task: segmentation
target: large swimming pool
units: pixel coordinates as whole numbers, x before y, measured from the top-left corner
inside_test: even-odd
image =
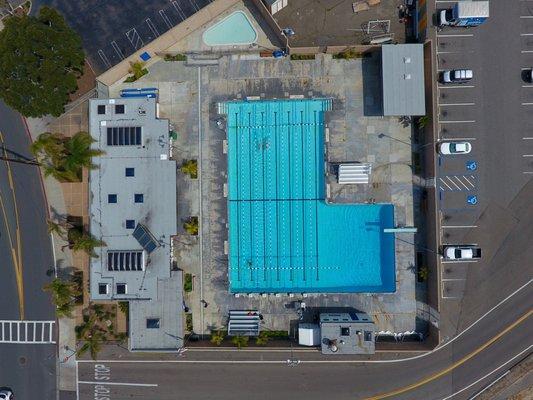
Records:
[[[395,288],[395,268],[394,235],[382,232],[384,228],[394,228],[394,207],[389,204],[361,205],[333,205],[325,203],[324,166],[324,112],[331,109],[331,99],[234,101],[219,104],[219,112],[227,115],[228,155],[229,271],[230,291],[239,293],[318,292],[393,292]]]
[[[203,40],[205,44],[209,46],[246,45],[256,42],[257,38],[257,33],[251,22],[243,11],[235,11],[208,29],[203,34]]]

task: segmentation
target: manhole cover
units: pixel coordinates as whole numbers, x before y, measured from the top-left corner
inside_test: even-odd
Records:
[[[20,357],[19,360],[19,364],[21,365],[25,365],[26,363],[26,358],[24,357]]]

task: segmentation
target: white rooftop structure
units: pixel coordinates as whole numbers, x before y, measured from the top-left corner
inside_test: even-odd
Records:
[[[364,163],[362,164],[340,164],[338,171],[338,184],[369,184],[369,177],[371,173],[371,164]]]
[[[97,141],[91,146],[106,153],[92,160],[99,168],[90,171],[90,230],[92,235],[104,241],[107,245],[96,249],[99,258],[91,258],[91,300],[113,300],[130,301],[130,350],[175,349],[182,340],[182,297],[181,272],[171,270],[171,238],[177,231],[176,198],[176,163],[169,159],[170,145],[168,120],[158,119],[156,98],[121,98],[117,99],[90,99],[89,122],[90,135]]]

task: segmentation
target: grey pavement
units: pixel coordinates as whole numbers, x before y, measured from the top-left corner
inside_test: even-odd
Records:
[[[43,292],[42,288],[51,278],[49,271],[54,266],[50,236],[47,232],[46,221],[46,205],[39,174],[37,167],[14,163],[10,163],[13,180],[13,188],[9,186],[6,164],[3,160],[0,164],[0,193],[6,212],[5,219],[2,214],[0,226],[0,248],[3,267],[0,271],[0,319],[21,319],[14,262],[11,256],[11,246],[7,229],[9,229],[14,246],[18,253],[16,238],[17,209],[20,234],[20,247],[23,289],[24,315],[25,320],[55,320],[55,312],[48,293]],[[0,344],[0,384],[12,387],[18,398],[27,399],[40,397],[51,398],[55,397],[56,381],[56,350],[54,345],[20,344]],[[30,140],[20,115],[7,107],[4,103],[0,101],[0,130],[3,134],[5,148],[27,158],[31,158],[29,151]],[[16,198],[16,204],[13,195],[14,191]]]

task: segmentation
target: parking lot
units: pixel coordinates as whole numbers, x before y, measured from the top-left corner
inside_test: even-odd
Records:
[[[511,0],[507,1],[491,1],[490,17],[482,26],[470,28],[448,27],[435,32],[436,46],[436,62],[439,78],[444,70],[467,69],[473,70],[473,79],[463,83],[436,83],[438,108],[438,138],[436,149],[443,142],[462,141],[471,143],[472,149],[469,154],[449,155],[438,155],[436,185],[438,192],[438,208],[441,224],[440,245],[460,244],[481,246],[483,253],[481,260],[442,261],[441,276],[441,299],[455,301],[462,299],[468,287],[467,280],[475,271],[479,272],[488,266],[519,219],[510,208],[514,199],[533,175],[533,83],[524,81],[524,70],[533,65],[533,0]],[[455,1],[436,1],[436,9],[451,8]]]
[[[71,27],[79,33],[90,62],[97,75],[108,69],[130,55],[193,14],[211,2],[213,0],[156,0],[147,2],[140,0],[123,1],[119,0],[109,0],[104,2],[97,0],[89,0],[81,2],[74,2],[66,0],[34,0],[32,8],[32,14],[36,14],[41,6],[50,6],[56,8],[65,18]]]

